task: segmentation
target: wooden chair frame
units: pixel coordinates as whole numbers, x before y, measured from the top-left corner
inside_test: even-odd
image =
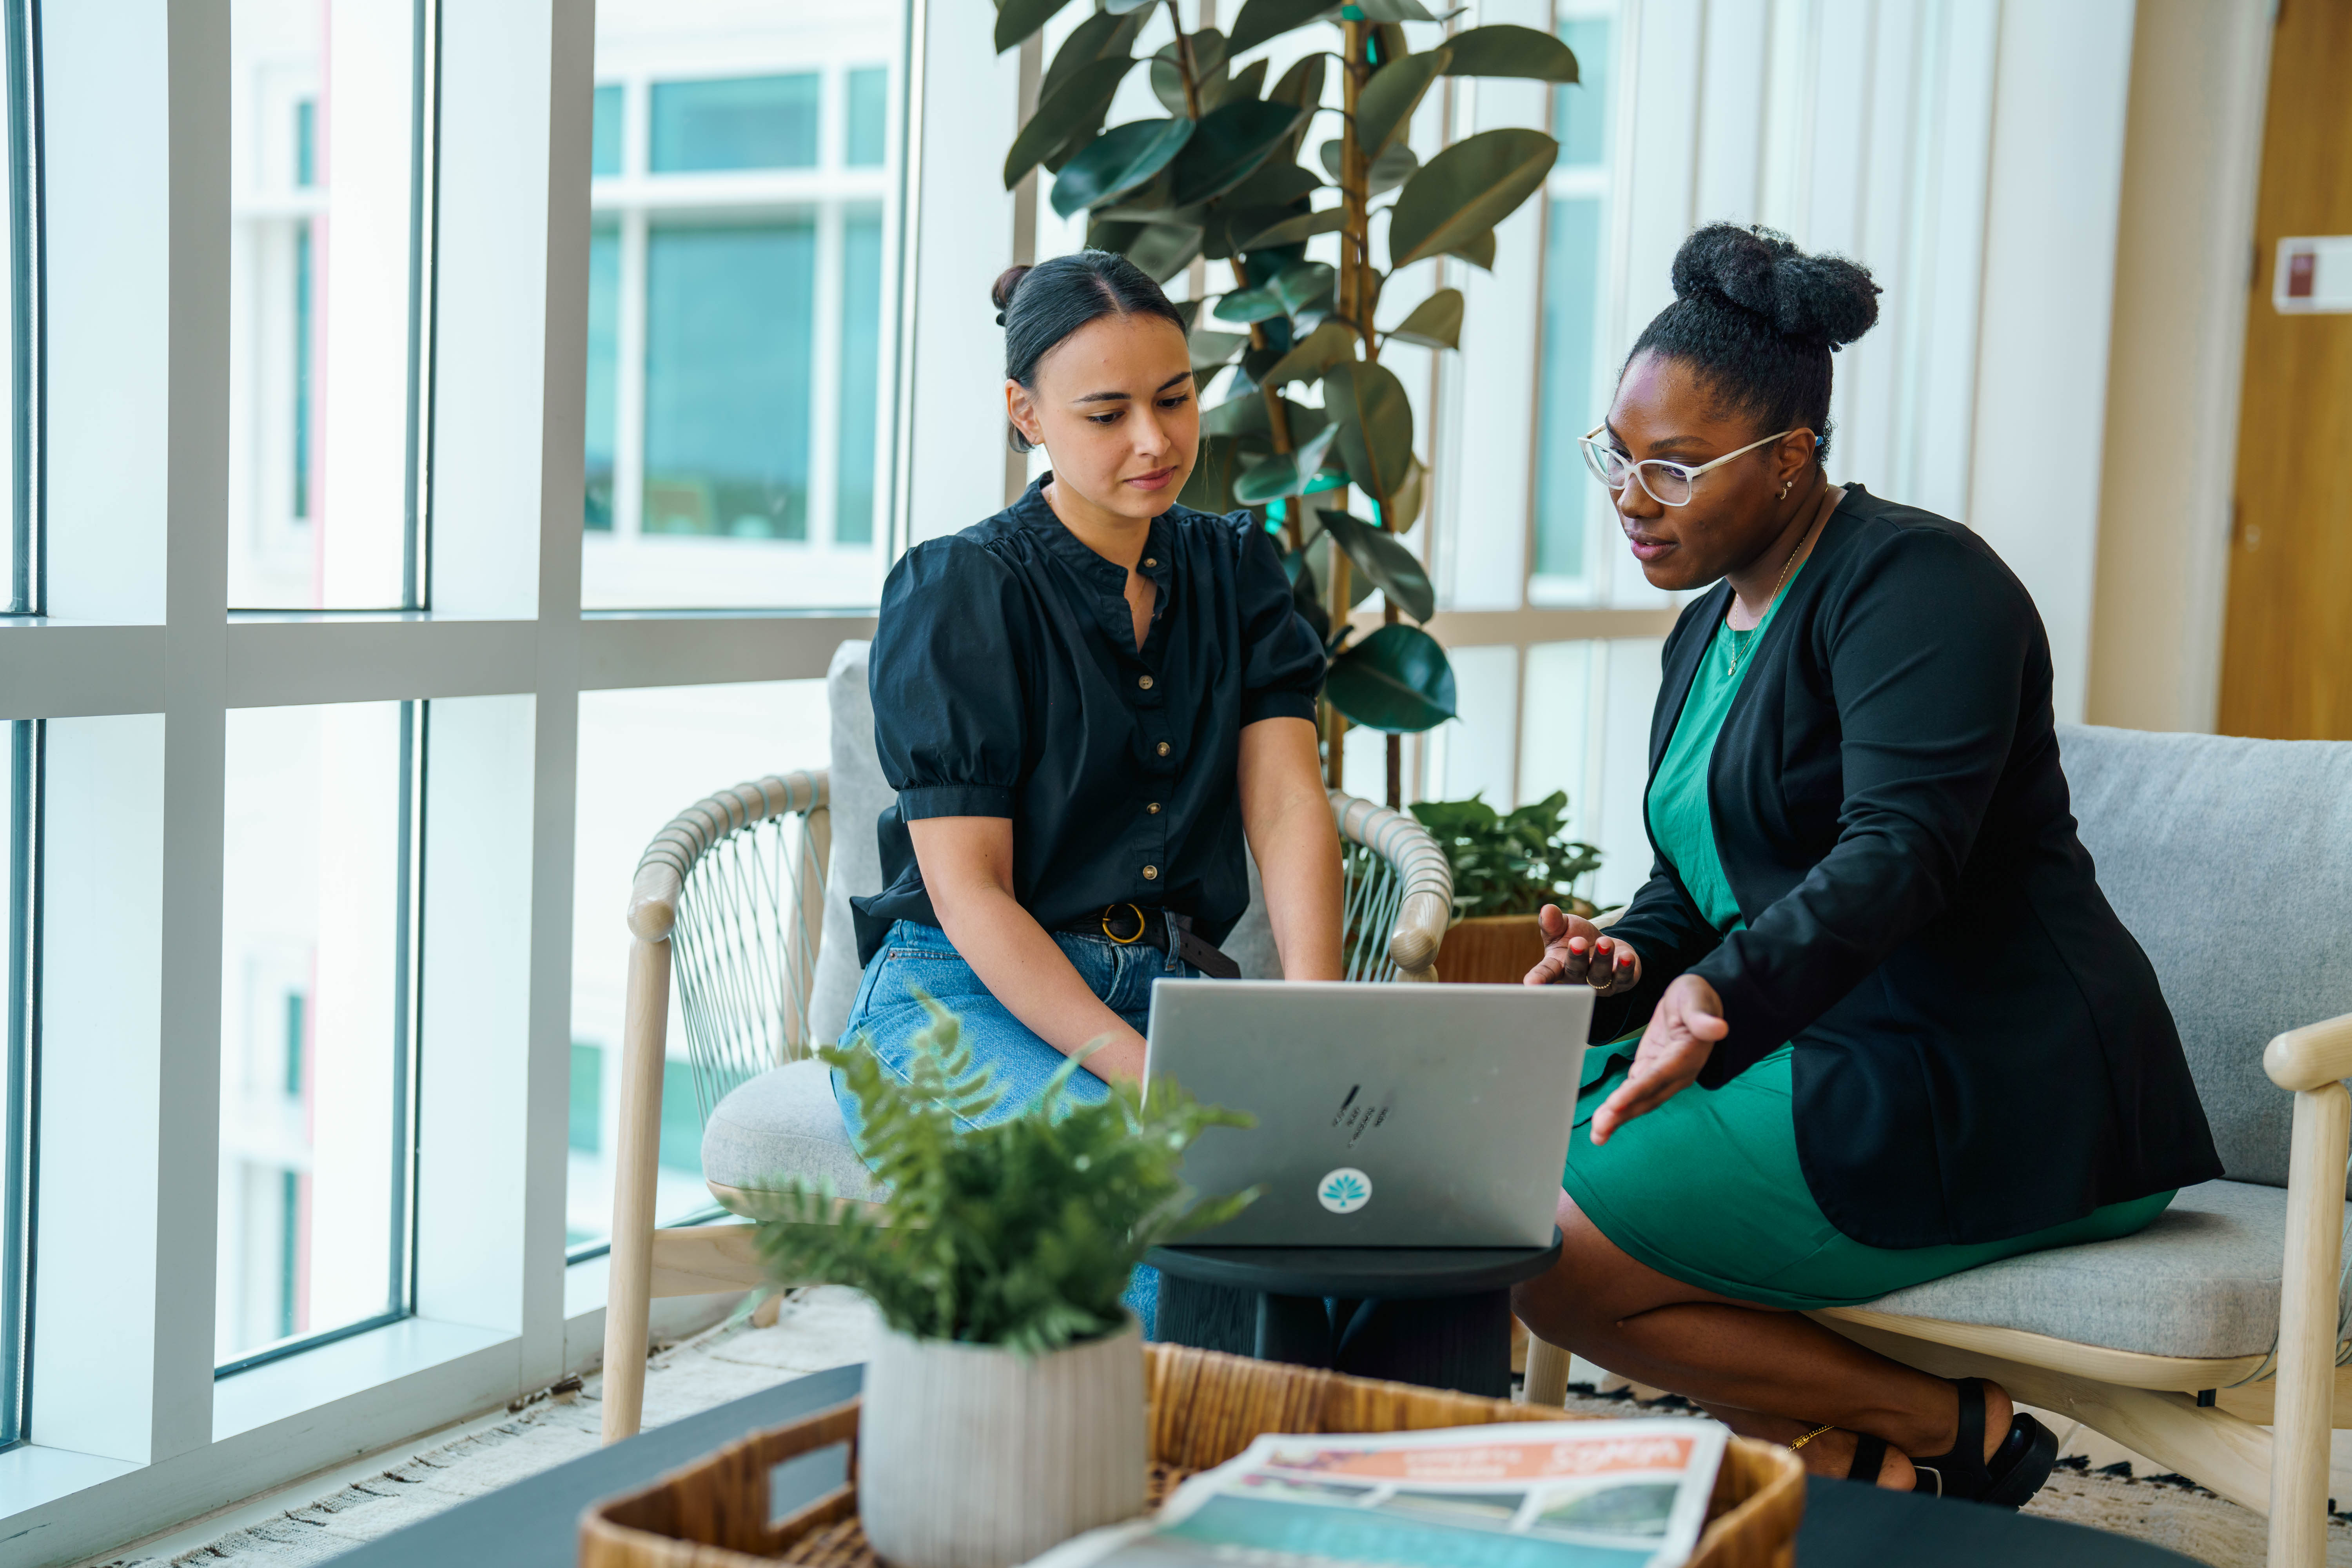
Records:
[[[824,866],[830,846],[829,775],[814,771],[761,779],[707,797],[674,818],[647,847],[633,881],[626,915],[631,937],[624,1019],[622,1089],[604,1340],[602,1431],[606,1443],[635,1434],[640,1425],[652,1300],[755,1289],[768,1282],[756,1254],[754,1226],[747,1220],[656,1228],[656,1175],[675,927],[681,894],[698,861],[727,837],[777,816],[806,814],[811,851]],[[1401,888],[1385,952],[1399,982],[1434,982],[1436,956],[1452,913],[1452,868],[1443,847],[1411,816],[1333,790],[1328,795],[1343,844],[1369,847],[1395,869]],[[787,948],[815,954],[822,933],[822,897],[809,898],[805,889],[793,915],[808,941]],[[718,1184],[707,1184],[720,1205],[737,1215],[755,1212],[758,1195]]]
[[[2279,1330],[2273,1355],[2200,1359],[2144,1354],[2011,1330],[1846,1308],[1812,1314],[1828,1327],[1883,1354],[1942,1377],[1983,1376],[1998,1382],[2021,1402],[2058,1412],[2270,1519],[2268,1568],[2320,1568],[2326,1560],[2331,1430],[2352,1427],[2352,1368],[2338,1367],[2339,1292],[2347,1158],[2352,1158],[2352,1100],[2342,1080],[2352,1077],[2352,1014],[2279,1035],[2264,1050],[2264,1070],[2277,1087],[2294,1094]],[[1566,1393],[1568,1353],[1532,1339],[1526,1376],[1528,1400],[1554,1404]]]

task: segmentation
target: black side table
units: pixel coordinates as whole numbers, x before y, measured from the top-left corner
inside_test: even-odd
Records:
[[[1155,1248],[1146,1260],[1162,1273],[1156,1337],[1163,1341],[1293,1363],[1496,1397],[1510,1394],[1510,1288],[1551,1268],[1562,1245],[1556,1230],[1549,1247],[1523,1248],[1301,1248],[1193,1246]]]

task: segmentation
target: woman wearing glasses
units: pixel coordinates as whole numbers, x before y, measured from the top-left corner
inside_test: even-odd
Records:
[[[1690,237],[1673,265],[1676,297],[1635,343],[1605,421],[1582,444],[1650,583],[1698,594],[1666,642],[1644,814],[1656,854],[1652,877],[1608,931],[1546,909],[1547,955],[1528,982],[1590,984],[1601,995],[1559,1210],[1561,1264],[1518,1291],[1517,1311],[1538,1334],[1622,1375],[1686,1394],[1741,1433],[1795,1445],[1817,1472],[2017,1507],[2039,1488],[2055,1459],[2054,1438],[1990,1383],[1943,1381],[1872,1353],[1801,1314],[1853,1304],[2027,1250],[2117,1237],[2150,1224],[2179,1188],[2221,1173],[2174,1026],[2147,960],[2107,905],[2076,832],[2053,727],[2051,652],[2033,605],[2015,576],[1965,527],[1827,479],[1832,351],[1874,324],[1878,290],[1862,267],[1801,252],[1773,233],[1715,225]]]

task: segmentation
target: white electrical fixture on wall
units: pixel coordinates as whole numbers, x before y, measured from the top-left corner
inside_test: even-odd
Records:
[[[2277,244],[2273,292],[2273,308],[2280,313],[2352,313],[2352,236],[2283,237]]]

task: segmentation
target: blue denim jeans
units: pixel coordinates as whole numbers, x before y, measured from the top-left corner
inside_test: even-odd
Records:
[[[866,969],[840,1042],[845,1047],[864,1036],[886,1070],[906,1079],[917,1036],[930,1021],[916,994],[925,994],[959,1016],[963,1038],[1002,1097],[982,1121],[1006,1120],[1030,1105],[1067,1058],[1024,1026],[993,996],[939,928],[902,920],[895,923]],[[1198,978],[1199,971],[1141,942],[1123,946],[1105,937],[1056,932],[1054,939],[1095,994],[1139,1033],[1147,1026],[1151,986],[1161,978]],[[1159,1282],[1156,1269],[1139,1268],[1124,1299],[1150,1338],[1155,1328]],[[1062,1091],[1066,1100],[1097,1104],[1108,1094],[1104,1080],[1081,1067]],[[835,1094],[854,1142],[861,1135],[862,1121],[838,1071],[834,1074]]]

